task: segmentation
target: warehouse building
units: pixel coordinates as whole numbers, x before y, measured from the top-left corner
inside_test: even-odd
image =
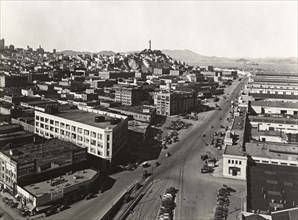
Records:
[[[70,110],[51,115],[46,113],[35,111],[35,133],[46,138],[58,138],[75,144],[83,148],[87,148],[87,152],[90,154],[103,159],[107,162],[111,162],[112,158],[116,155],[127,142],[128,124],[128,117],[123,115],[101,111],[96,109],[80,108],[86,111],[78,110]]]
[[[60,171],[57,171],[65,167],[70,167],[80,163],[86,160],[86,149],[78,147],[74,144],[56,139],[52,139],[45,142],[37,144],[37,143],[26,144],[17,148],[12,149],[4,150],[0,152],[0,162],[1,166],[0,173],[0,182],[2,186],[10,188],[12,190],[16,190],[16,185],[25,183],[32,182],[44,176],[49,177],[48,173],[54,170],[55,174]]]

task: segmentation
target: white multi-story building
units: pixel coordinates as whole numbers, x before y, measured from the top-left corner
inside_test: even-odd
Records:
[[[87,109],[86,107],[85,111],[79,110],[70,110],[51,115],[43,112],[35,111],[35,133],[46,138],[56,138],[74,143],[79,146],[87,149],[88,153],[107,160],[111,162],[112,158],[125,144],[127,140],[128,124],[128,117],[118,114],[109,113],[94,109]]]

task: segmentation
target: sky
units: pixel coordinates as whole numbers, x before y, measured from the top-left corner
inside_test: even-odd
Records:
[[[188,49],[203,55],[225,57],[284,57],[297,56],[297,19],[298,1],[201,1],[75,1],[46,1],[36,0],[32,1],[0,0],[0,38],[4,38],[6,45],[12,44],[24,48],[28,45],[36,49],[40,45],[47,50],[57,49],[59,51],[69,49],[79,51],[85,51],[96,52],[104,50],[111,50],[116,52],[136,51],[146,49],[150,38],[152,42],[152,49]]]

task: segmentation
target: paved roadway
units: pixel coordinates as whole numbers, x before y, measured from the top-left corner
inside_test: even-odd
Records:
[[[200,175],[201,164],[200,155],[206,148],[205,143],[203,139],[210,141],[214,131],[219,128],[219,117],[225,118],[221,115],[227,114],[231,102],[225,102],[221,111],[213,111],[209,113],[202,125],[197,127],[193,127],[188,135],[177,143],[170,147],[169,151],[174,154],[168,158],[165,157],[165,153],[163,150],[158,160],[163,162],[158,168],[154,168],[154,184],[152,189],[149,194],[145,197],[146,201],[142,201],[133,215],[129,216],[131,220],[156,219],[157,212],[160,202],[158,199],[160,194],[163,194],[166,188],[170,186],[174,186],[179,190],[177,196],[176,219],[205,219],[203,218],[194,218],[194,216],[206,216],[211,211],[207,210],[202,212],[198,212],[199,206],[209,199],[213,207],[216,199],[216,191],[209,192],[207,187],[211,186],[219,188],[225,182],[216,180],[214,177],[207,175]],[[125,192],[128,187],[142,175],[142,168],[140,167],[134,171],[126,171],[110,176],[117,180],[111,189],[90,200],[83,200],[71,205],[71,208],[59,213],[53,215],[45,218],[56,220],[61,219],[66,220],[70,219],[77,220],[85,219],[86,220],[101,219],[110,206],[115,203],[119,195]],[[241,88],[239,85],[229,100],[235,99]],[[228,88],[228,90],[232,89],[238,81]],[[201,138],[203,133],[207,133],[207,137]],[[210,124],[214,124],[214,128],[210,129]],[[240,84],[243,85],[242,81]]]
[[[133,212],[128,218],[130,220],[156,219],[158,210],[161,202],[159,198],[165,191],[165,189],[172,186],[178,189],[177,198],[177,206],[175,209],[175,219],[184,220],[197,219],[201,220],[206,219],[211,219],[213,216],[213,209],[216,203],[216,195],[217,191],[223,184],[227,184],[237,188],[237,184],[242,184],[233,180],[222,178],[217,178],[207,174],[201,174],[200,169],[203,164],[199,156],[209,149],[205,144],[206,142],[210,143],[213,133],[218,130],[221,122],[219,118],[225,118],[230,108],[230,101],[234,100],[238,95],[243,85],[243,82],[239,83],[233,83],[232,89],[237,84],[236,88],[228,98],[229,102],[223,102],[221,111],[215,111],[210,112],[201,125],[194,129],[192,129],[188,135],[177,143],[169,148],[173,155],[168,158],[162,158],[163,164],[154,170],[154,184],[151,191],[143,198]],[[208,137],[202,137],[204,133]],[[165,157],[164,154],[160,157]]]

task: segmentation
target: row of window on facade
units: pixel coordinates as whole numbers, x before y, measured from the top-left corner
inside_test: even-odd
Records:
[[[84,130],[84,135],[89,135],[93,138],[97,138],[96,137],[101,140],[103,139],[103,134],[98,133],[97,135],[96,132],[90,131],[86,129],[78,128],[77,127],[68,125],[67,123],[65,126],[65,124],[61,122],[60,125],[60,130],[64,131],[61,128],[65,129],[69,131],[76,132],[80,134],[82,134]],[[36,121],[35,124],[38,127],[43,128],[47,130],[54,131],[54,129],[57,134],[59,132],[59,128],[45,124],[41,122]],[[110,135],[107,135],[107,139],[109,136]],[[58,121],[57,123],[59,123]],[[70,129],[71,126],[71,130]]]
[[[242,161],[234,160],[230,160],[229,158],[228,163],[229,164],[234,164],[239,165],[237,164],[241,165],[242,163]]]
[[[65,136],[67,137],[75,140],[75,139],[79,142],[83,142],[83,139],[86,144],[90,144],[96,146],[96,142],[97,144],[97,146],[102,148],[103,147],[103,143],[99,141],[94,139],[90,139],[85,137],[84,139],[83,136],[78,135],[71,133],[67,131],[65,132],[64,130],[60,130],[60,135]],[[55,136],[55,135],[47,133],[49,132],[44,132],[44,131],[37,128],[35,129],[36,133],[38,133],[42,135],[44,135],[48,137],[54,138]],[[57,132],[55,131],[57,133],[56,137],[59,133],[57,130]],[[107,145],[109,145],[109,142],[107,142]],[[109,136],[108,134],[107,136]]]

